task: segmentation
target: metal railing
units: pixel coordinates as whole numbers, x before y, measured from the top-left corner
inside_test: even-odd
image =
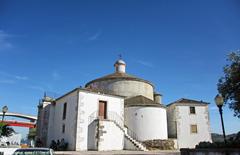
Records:
[[[124,126],[124,121],[123,117],[119,116],[119,114],[116,114],[118,113],[112,111],[108,111],[107,114],[107,119],[105,120],[110,120],[114,122],[131,137],[135,140],[139,141],[140,142],[141,142],[138,137],[136,133],[130,129],[125,125]],[[93,122],[95,120],[99,119],[98,112],[99,111],[96,111],[94,112],[90,115],[88,119],[89,119],[89,124]],[[126,132],[125,130],[126,128]]]
[[[98,113],[99,112],[95,111],[88,117],[88,124],[91,124],[94,120],[99,119],[98,117]]]
[[[124,131],[124,121],[123,117],[119,116],[116,112],[110,111],[108,111],[107,115],[107,119],[110,120],[115,121],[116,125],[117,123]]]
[[[130,129],[126,126],[125,127],[127,130],[127,134],[134,139],[140,142],[140,141],[136,133]]]

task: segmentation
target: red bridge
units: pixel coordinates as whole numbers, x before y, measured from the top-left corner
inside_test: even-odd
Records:
[[[10,121],[0,121],[0,122],[4,122],[5,123],[9,126],[26,127],[29,128],[35,128],[36,126],[36,124],[32,122],[26,122],[14,121],[8,120]]]
[[[1,122],[3,122],[10,126],[25,127],[30,128],[34,128],[36,127],[36,123],[37,117],[35,116],[23,114],[10,112],[6,112],[4,115],[5,116],[16,117],[24,119],[30,120],[30,122],[24,122],[12,120],[8,120],[0,121]],[[3,116],[3,113],[1,112],[0,111],[0,116]]]

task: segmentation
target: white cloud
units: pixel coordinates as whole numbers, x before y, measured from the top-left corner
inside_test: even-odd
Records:
[[[1,71],[0,70],[0,75],[3,75],[1,76],[12,78],[16,80],[28,80],[29,78],[25,76],[15,75],[11,74]]]
[[[9,42],[8,39],[13,36],[9,34],[2,30],[0,30],[0,50],[8,49],[13,47],[12,43]]]
[[[146,61],[141,60],[137,60],[136,62],[146,67],[154,68],[153,67],[155,66],[151,63]]]
[[[92,41],[96,40],[100,37],[101,33],[101,31],[98,31],[98,32],[88,38],[88,40]]]
[[[18,80],[28,80],[28,77],[24,76],[16,76],[14,77]]]

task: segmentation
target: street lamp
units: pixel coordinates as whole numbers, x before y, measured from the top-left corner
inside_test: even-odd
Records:
[[[2,122],[4,120],[5,114],[8,110],[8,107],[6,106],[5,105],[2,109],[3,116],[2,117]]]
[[[224,138],[224,142],[226,145],[226,138],[224,126],[223,118],[222,114],[223,116],[223,112],[222,108],[224,101],[223,97],[219,94],[217,94],[215,98],[215,102],[219,109],[220,117],[221,117],[222,129]]]

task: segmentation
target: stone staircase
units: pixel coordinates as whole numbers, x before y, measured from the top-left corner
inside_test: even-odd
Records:
[[[124,127],[124,122],[120,116],[114,112],[109,111],[108,114],[108,120],[112,122],[123,132],[125,137],[137,148],[142,151],[149,151],[144,144],[137,140],[136,135],[135,133],[126,127]],[[93,120],[98,118],[97,112],[95,110],[95,112],[91,114],[89,118],[89,122],[92,122]]]
[[[128,132],[124,132],[125,137],[129,140],[138,148],[142,151],[149,151],[143,144],[134,139],[130,136],[126,133]]]
[[[142,151],[149,151],[143,144],[134,138],[132,136],[128,134],[128,129],[121,126],[120,123],[119,123],[115,120],[109,120],[111,121],[121,130],[123,131],[125,137],[137,148]]]

